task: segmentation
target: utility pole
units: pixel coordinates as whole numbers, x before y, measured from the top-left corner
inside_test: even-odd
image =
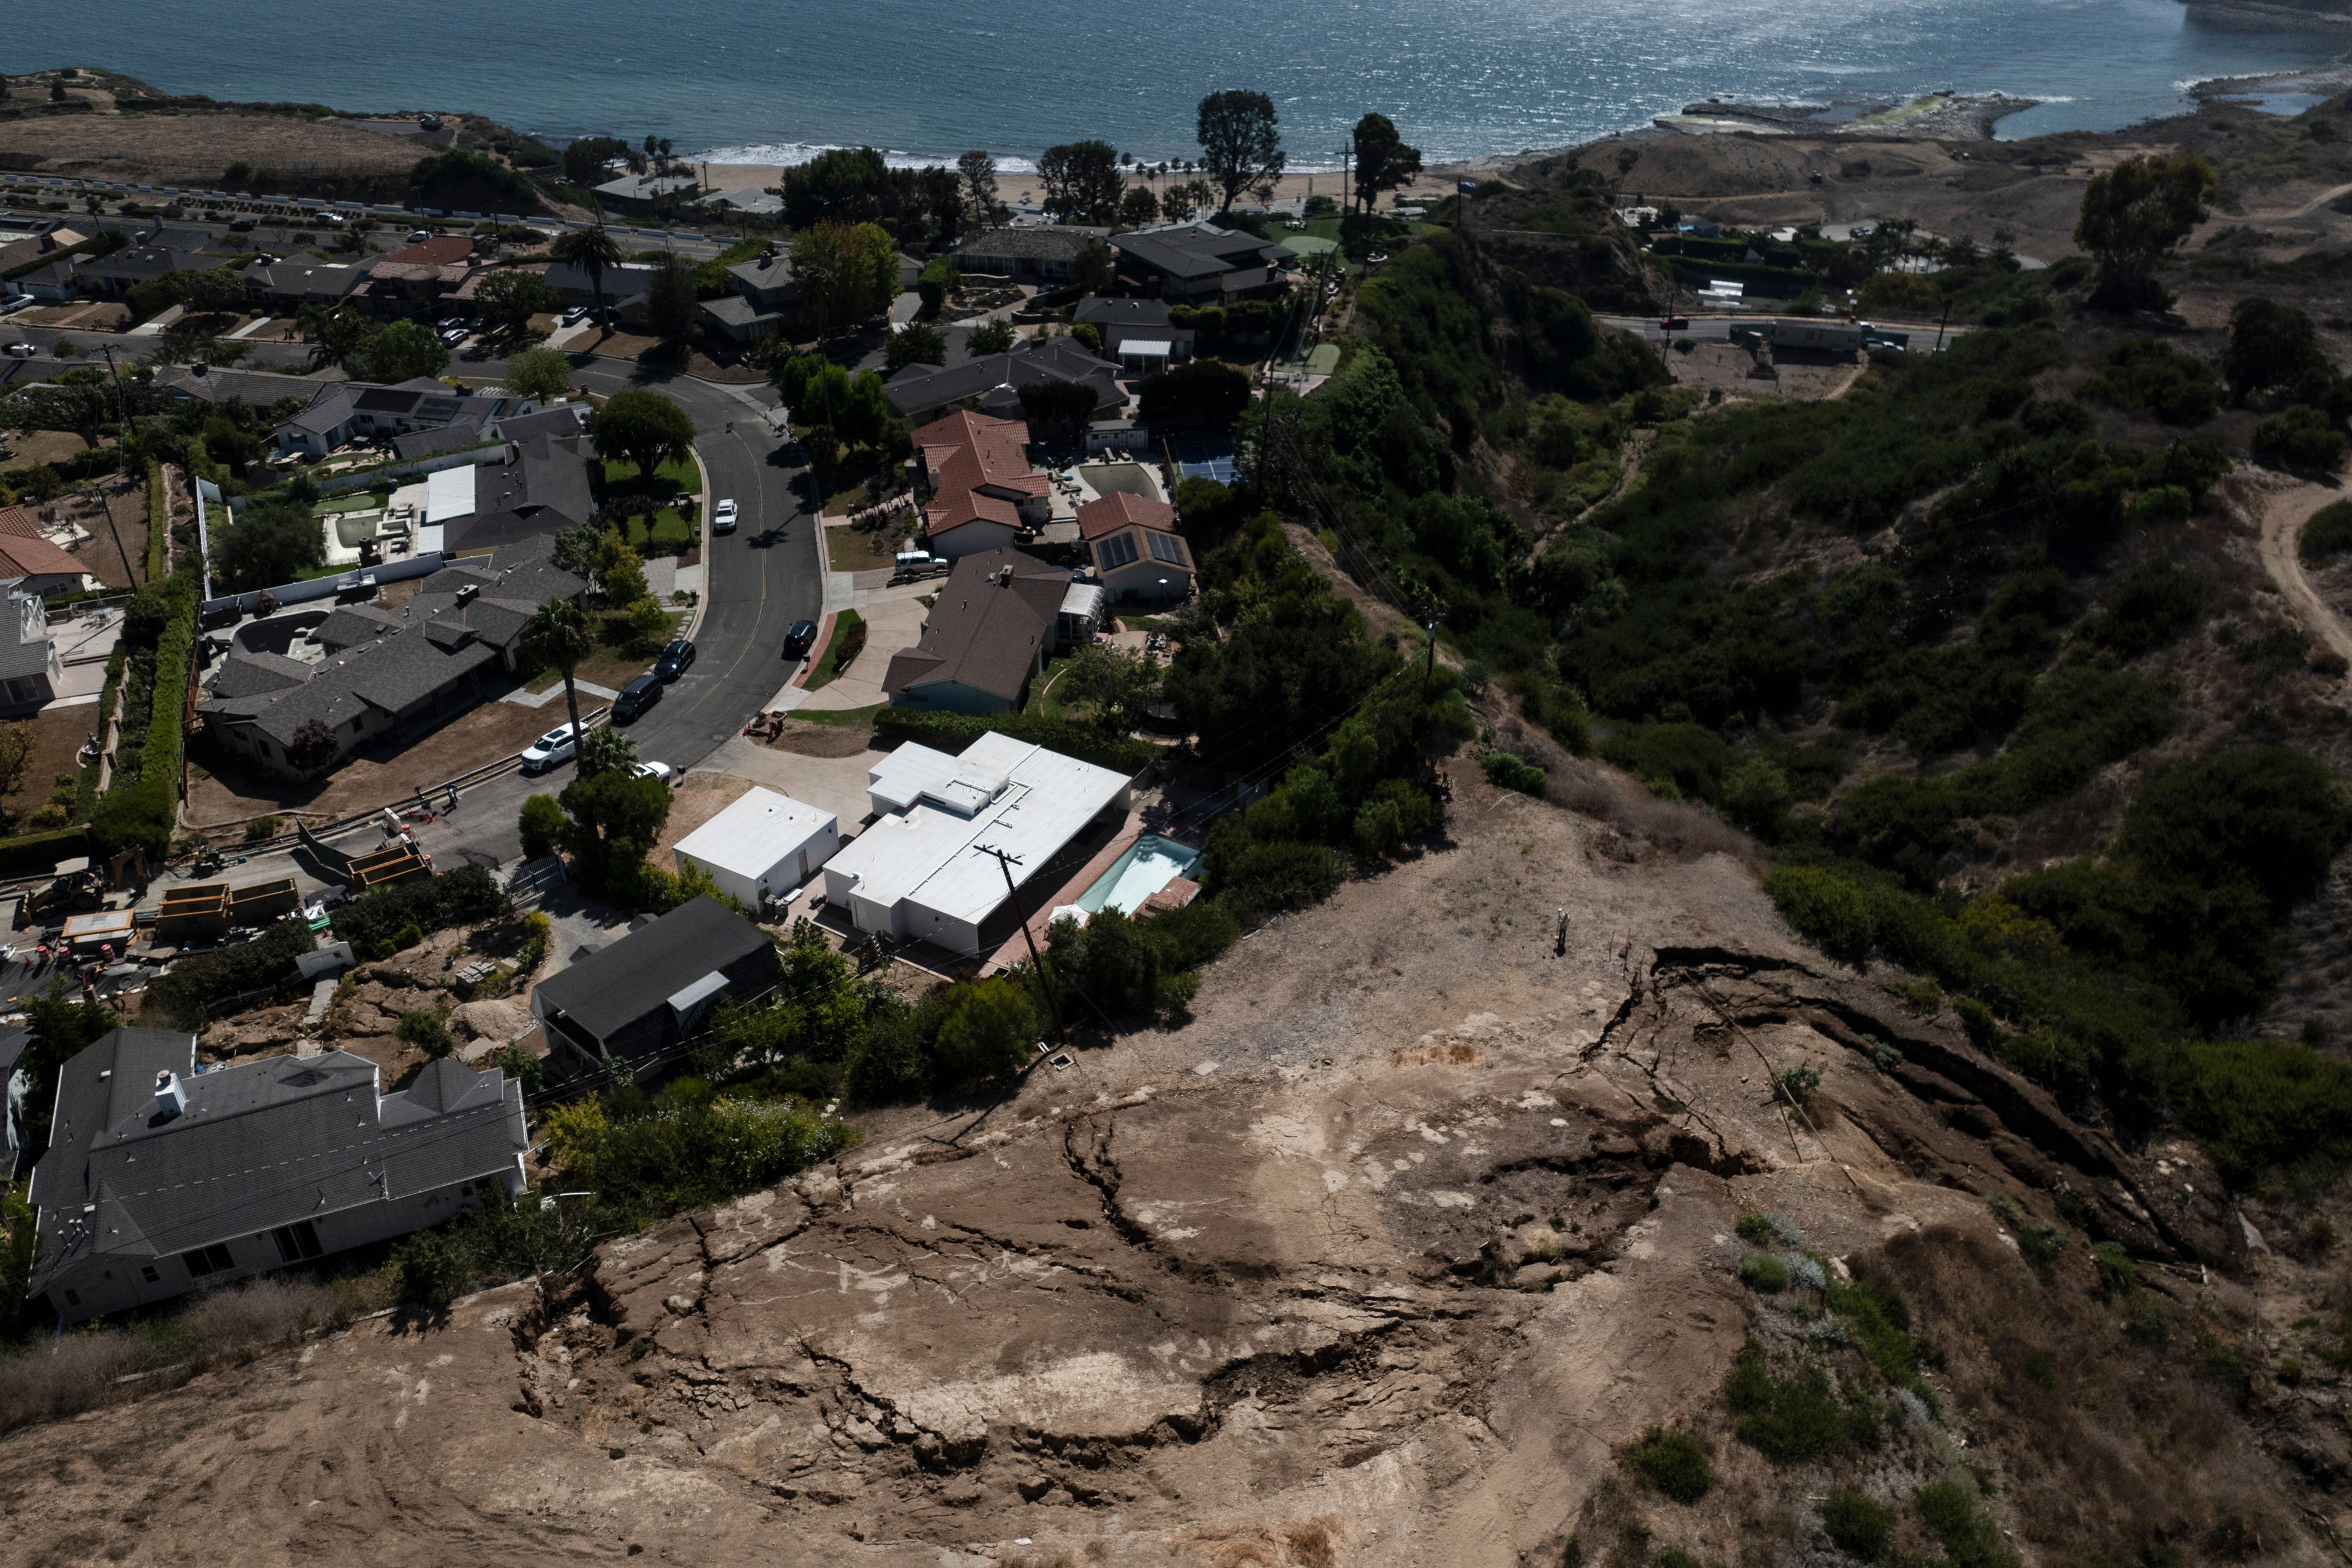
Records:
[[[1013,906],[1053,1020],[1056,1039],[1066,1038],[1066,1031],[1047,972],[1028,926],[1016,885],[1009,873],[1011,865],[1019,862],[1019,858],[990,846],[976,846],[977,850],[996,859],[1004,877],[1010,899]]]
[[[137,450],[136,429],[110,344],[102,347],[117,393],[125,425],[124,445],[127,451],[135,454]],[[116,544],[126,575],[126,584],[135,584],[137,581],[109,504],[106,508],[110,533]],[[168,514],[163,522],[168,529]]]
[[[1939,326],[1936,347],[1938,353],[1943,346],[1950,312],[1950,302],[1948,298]]]

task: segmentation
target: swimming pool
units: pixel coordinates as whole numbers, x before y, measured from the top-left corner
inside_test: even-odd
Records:
[[[1200,858],[1200,849],[1168,839],[1146,834],[1132,846],[1076,900],[1077,905],[1090,915],[1109,906],[1129,915],[1173,879],[1189,872]]]

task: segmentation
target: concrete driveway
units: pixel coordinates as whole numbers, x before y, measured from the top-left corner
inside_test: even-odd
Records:
[[[926,582],[857,592],[854,605],[866,623],[866,645],[847,671],[814,691],[794,688],[792,710],[841,711],[871,707],[888,701],[882,686],[892,656],[917,645],[929,613],[920,602],[920,595],[937,589],[938,582]]]

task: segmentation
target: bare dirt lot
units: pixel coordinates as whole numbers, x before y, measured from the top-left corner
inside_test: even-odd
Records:
[[[30,758],[16,787],[0,799],[0,814],[15,826],[10,831],[24,831],[26,819],[61,788],[60,781],[78,782],[82,768],[78,752],[95,725],[99,709],[93,705],[67,708],[53,708],[18,721],[27,728],[35,741]]]
[[[293,177],[402,175],[415,163],[421,149],[409,140],[296,116],[229,111],[172,113],[152,111],[31,118],[0,123],[0,163],[17,169],[143,184],[216,184],[229,164],[239,163]]]
[[[1938,1400],[2036,1554],[2137,1513],[2196,1529],[2230,1509],[2310,1563],[2239,1418],[2187,1359],[2131,1346],[2074,1275],[2041,1285],[1971,1187],[2037,1210],[2055,1185],[2133,1247],[2211,1258],[2162,1289],[2217,1311],[2246,1246],[2193,1154],[2127,1156],[1973,1053],[1946,1014],[1920,1013],[1790,942],[1738,857],[1670,843],[1683,818],[1654,804],[1601,821],[1457,776],[1453,842],[1259,931],[1209,971],[1196,1017],[1040,1068],[1002,1104],[914,1108],[870,1118],[865,1147],[782,1188],[607,1245],[579,1291],[511,1286],[467,1300],[431,1329],[377,1321],[133,1405],[0,1439],[0,1489],[23,1561],[162,1563],[216,1548],[232,1510],[251,1561],[300,1551],[376,1563],[566,1563],[604,1554],[693,1563],[1349,1564],[1558,1563],[1656,1534],[1706,1560],[1814,1533],[1809,1490],[1732,1440],[1720,1391],[1743,1342],[1821,1343],[1805,1312],[1741,1289],[1734,1220],[1769,1208],[1816,1253],[1934,1303]],[[1654,1424],[1687,1424],[1716,1452],[1716,1492],[1696,1508],[1632,1490],[1615,1455]],[[2067,1397],[2011,1413],[2018,1338],[2069,1351]],[[1872,1469],[1907,1488],[1951,1440],[1897,1414]],[[2147,1447],[2084,1416],[2090,1388],[2131,1377],[2149,1392]],[[1773,1101],[1771,1074],[1810,1061],[1822,1079],[1801,1119]],[[1603,806],[1617,795],[1564,773],[1560,786]]]

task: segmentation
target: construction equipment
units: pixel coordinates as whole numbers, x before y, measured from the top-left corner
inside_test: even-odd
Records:
[[[355,895],[415,877],[432,875],[430,864],[413,843],[404,838],[376,851],[352,858],[349,863],[350,889]]]
[[[166,891],[155,922],[155,937],[160,941],[216,940],[236,926],[260,926],[292,912],[299,902],[295,882],[289,878],[236,889],[221,883],[195,885]]]

